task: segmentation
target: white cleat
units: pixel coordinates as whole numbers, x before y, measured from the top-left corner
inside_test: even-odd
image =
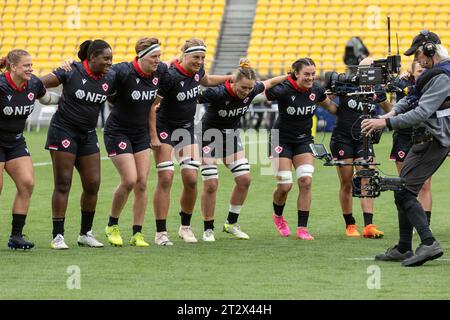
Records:
[[[95,239],[94,234],[93,236],[92,231],[90,231],[85,234],[87,235],[79,235],[78,238],[78,245],[81,246],[86,246],[95,248],[99,248],[104,246],[102,243]]]
[[[65,242],[64,240],[64,236],[60,234],[57,234],[53,240],[51,242],[50,247],[53,249],[60,250],[64,250],[69,248]]]
[[[232,234],[239,239],[249,240],[249,236],[240,229],[240,225],[238,223],[230,224],[226,221],[223,227],[223,230],[224,232]]]
[[[210,229],[208,229],[204,231],[202,238],[203,241],[208,242],[214,242],[215,240],[214,234],[214,230]]]
[[[184,225],[180,226],[178,234],[186,243],[197,243],[197,240],[190,226],[182,226]]]
[[[155,237],[155,244],[159,246],[172,246],[173,244],[168,237],[167,231],[163,231],[165,232],[156,232]]]

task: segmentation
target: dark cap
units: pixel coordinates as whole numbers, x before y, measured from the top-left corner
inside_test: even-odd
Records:
[[[422,30],[419,35],[416,36],[413,40],[411,47],[406,51],[405,51],[404,55],[409,56],[414,54],[423,44],[427,42],[431,42],[435,44],[441,44],[441,41],[438,35],[434,33],[427,30]]]

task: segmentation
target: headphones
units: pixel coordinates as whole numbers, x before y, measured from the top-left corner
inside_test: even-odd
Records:
[[[424,36],[426,40],[422,43],[423,48],[423,52],[425,56],[431,58],[436,54],[436,49],[437,51],[436,45],[433,41],[429,39],[429,31],[427,30],[423,30],[419,33]]]

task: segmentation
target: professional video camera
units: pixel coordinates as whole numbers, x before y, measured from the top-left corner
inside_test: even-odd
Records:
[[[354,96],[361,102],[363,111],[361,118],[366,119],[372,118],[369,112],[369,104],[373,102],[373,97],[377,93],[375,89],[379,87],[386,92],[397,92],[402,89],[397,88],[393,83],[396,75],[400,74],[401,60],[400,55],[391,55],[390,30],[390,19],[388,16],[388,58],[377,60],[370,66],[357,66],[355,74],[338,74],[335,72],[327,72],[325,75],[325,86],[327,90],[326,94],[343,95],[349,97]],[[310,148],[314,156],[319,159],[325,160],[325,166],[353,166],[361,168],[355,172],[352,181],[353,185],[352,192],[353,197],[367,197],[371,198],[378,197],[382,191],[390,190],[394,191],[403,189],[404,181],[398,177],[394,178],[381,177],[378,172],[374,167],[380,163],[373,163],[369,155],[369,142],[375,144],[379,142],[382,132],[381,130],[376,130],[370,137],[366,135],[362,135],[363,149],[363,160],[350,163],[346,163],[339,161],[334,161],[331,155],[323,144],[310,144]]]
[[[345,95],[349,93],[356,93],[360,91],[361,87],[365,87],[365,89],[370,86],[381,86],[384,92],[399,92],[400,88],[397,88],[394,84],[394,80],[400,72],[401,66],[401,56],[400,56],[397,48],[397,55],[391,55],[390,24],[390,17],[388,17],[388,57],[384,59],[375,60],[372,65],[352,66],[348,66],[354,71],[348,74],[343,73],[339,74],[336,72],[326,72],[324,77],[325,79],[325,87],[329,94],[340,95]],[[398,37],[397,39],[397,46],[398,48]]]
[[[380,164],[371,162],[365,159],[351,163],[346,163],[342,161],[337,161],[333,160],[332,156],[323,144],[316,144],[312,143],[309,145],[314,157],[325,161],[324,166],[359,166],[363,168],[355,172],[352,179],[352,196],[361,198],[365,197],[370,198],[374,198],[380,196],[381,192],[390,190],[391,191],[397,191],[402,189],[405,184],[402,178],[397,177],[389,178],[380,176],[378,171],[372,167]]]

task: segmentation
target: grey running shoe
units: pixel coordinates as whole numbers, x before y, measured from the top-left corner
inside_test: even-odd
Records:
[[[387,261],[400,262],[413,256],[413,252],[412,251],[408,251],[404,253],[400,253],[398,249],[396,244],[394,247],[390,248],[384,253],[376,255],[375,258],[376,261]]]
[[[402,261],[402,266],[411,267],[420,266],[426,262],[432,260],[436,259],[442,256],[444,252],[437,241],[434,241],[432,245],[427,246],[421,243],[417,249],[416,248],[415,254],[411,257]]]

